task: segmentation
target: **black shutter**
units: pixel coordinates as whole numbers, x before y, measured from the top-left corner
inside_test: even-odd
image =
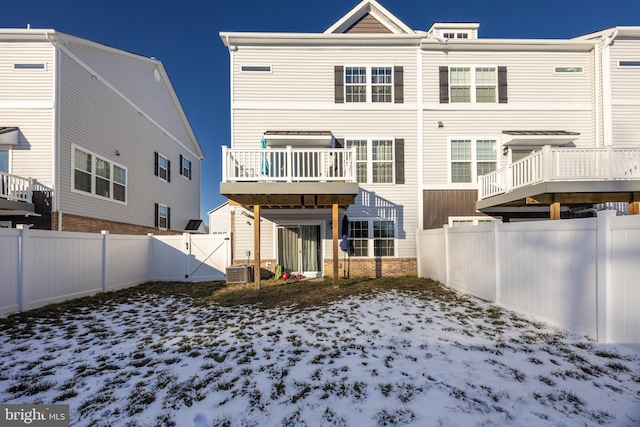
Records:
[[[157,227],[159,226],[159,204],[157,203],[155,203],[154,209],[154,226]]]
[[[439,74],[440,96],[440,103],[449,103],[449,71],[448,66],[439,66]]]
[[[403,66],[394,66],[394,103],[403,103],[404,99],[403,82]]]
[[[405,184],[405,166],[404,139],[395,139],[395,184]]]
[[[344,66],[334,66],[334,75],[335,97],[335,103],[344,103]]]
[[[179,158],[180,174],[181,175],[183,175],[183,157],[180,153]]]
[[[155,167],[154,171],[155,176],[158,176],[159,174],[159,156],[158,152],[154,152],[155,163]]]
[[[189,159],[188,164],[189,164],[188,175],[189,180],[191,180],[192,176],[192,163]]]
[[[508,103],[507,88],[507,66],[498,66],[498,103]]]
[[[167,207],[167,229],[171,229],[171,208],[169,207]]]
[[[167,182],[171,182],[171,163],[168,159],[167,162]]]

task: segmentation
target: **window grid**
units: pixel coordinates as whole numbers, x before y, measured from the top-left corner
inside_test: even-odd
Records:
[[[497,103],[497,67],[450,67],[449,74],[450,100],[453,103]]]
[[[191,166],[191,163],[186,157],[182,156],[182,164],[181,166],[182,170],[182,175],[188,178],[189,177],[191,176],[190,170]]]
[[[392,67],[371,67],[371,80],[372,102],[392,102]]]
[[[367,83],[366,74],[366,67],[345,67],[345,102],[366,102]]]
[[[394,170],[393,139],[376,139],[372,140],[362,139],[348,139],[346,142],[347,147],[356,147],[356,177],[359,183],[389,184],[394,182]]]
[[[364,220],[362,221],[350,221],[349,226],[349,239],[350,255],[356,257],[369,257],[372,249],[374,257],[395,256],[395,225],[393,221],[383,220]]]
[[[74,147],[73,166],[74,170],[73,183],[73,189],[120,202],[126,202],[126,169],[78,148]]]
[[[497,140],[493,139],[451,139],[450,144],[451,183],[473,183],[477,182],[477,177],[485,175],[497,169]]]

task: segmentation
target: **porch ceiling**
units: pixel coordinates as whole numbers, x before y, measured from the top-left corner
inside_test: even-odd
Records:
[[[359,191],[359,183],[347,182],[293,182],[289,183],[257,182],[221,182],[220,187],[220,193],[226,197],[233,203],[248,207],[259,205],[264,208],[277,209],[312,208],[331,208],[334,203],[343,208],[353,204]]]
[[[580,205],[610,202],[627,202],[640,201],[640,181],[570,181],[541,183],[517,189],[511,192],[487,198],[476,202],[476,209],[480,211],[491,211],[491,208],[503,207],[546,206],[556,203],[563,205]]]

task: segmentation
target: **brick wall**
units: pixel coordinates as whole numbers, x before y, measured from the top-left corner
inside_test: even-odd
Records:
[[[346,259],[340,258],[338,262],[339,264],[339,273],[340,277],[345,277],[345,267],[347,270],[347,276],[352,277],[413,276],[417,275],[417,258],[352,258]],[[333,264],[332,259],[324,259],[324,276],[332,276],[333,268]]]
[[[105,220],[62,213],[62,227],[61,231],[99,233],[103,230],[107,230],[113,234],[145,235],[149,233],[156,235],[163,235],[182,234],[184,231],[165,230],[161,230],[157,228]],[[58,212],[51,213],[51,230],[58,230]]]

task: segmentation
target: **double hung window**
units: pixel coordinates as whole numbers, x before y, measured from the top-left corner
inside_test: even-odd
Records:
[[[121,202],[126,202],[127,173],[125,168],[82,149],[75,147],[73,149],[73,182],[72,187],[74,191],[86,192],[97,196]]]
[[[368,257],[373,256],[378,257],[391,256],[395,256],[395,225],[393,221],[381,220],[361,220],[349,222],[349,239],[350,255],[354,257]]]
[[[452,103],[493,103],[497,102],[497,75],[495,67],[451,67],[449,75],[450,79],[450,98]]]
[[[450,139],[450,175],[452,183],[476,183],[478,176],[485,175],[495,170],[497,166],[497,139]]]
[[[348,103],[365,102],[380,103],[389,103],[393,102],[392,96],[393,92],[393,67],[385,67],[379,66],[367,67],[359,66],[355,67],[347,66],[344,73],[345,95],[345,101]]]
[[[393,139],[349,139],[345,141],[347,147],[356,147],[356,176],[359,183],[394,183],[394,143]]]

